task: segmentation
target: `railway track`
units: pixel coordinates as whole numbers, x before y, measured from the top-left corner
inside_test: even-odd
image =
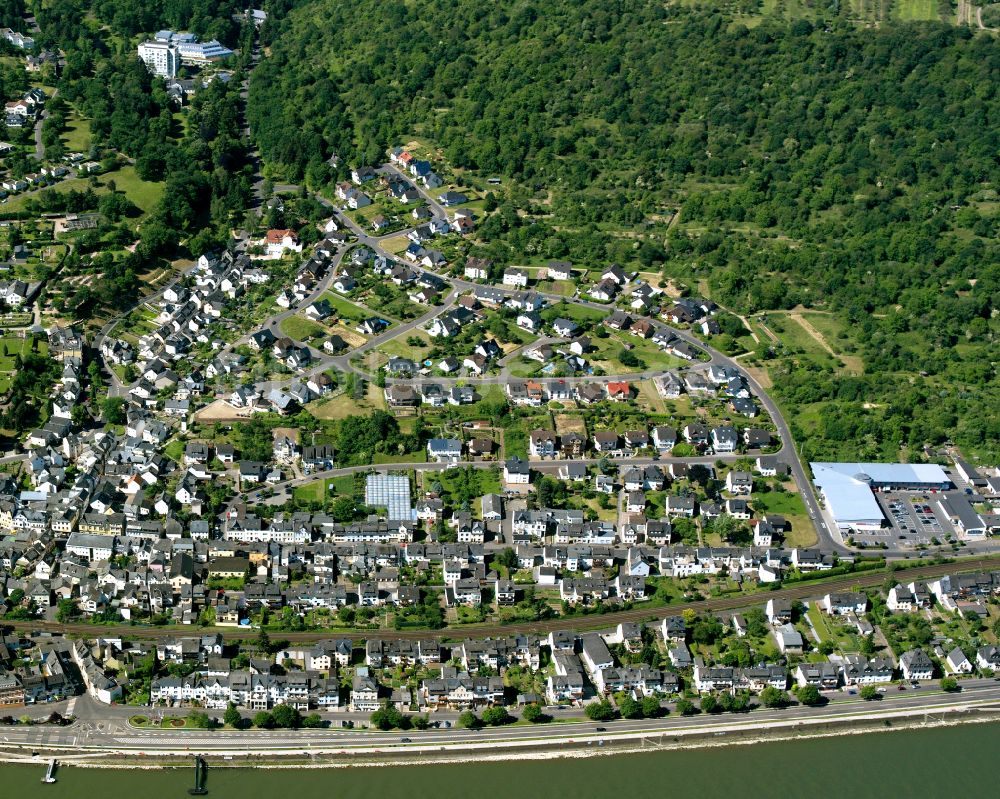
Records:
[[[793,600],[808,599],[828,592],[880,586],[889,576],[901,582],[938,577],[951,573],[980,571],[1000,567],[1000,554],[965,560],[886,571],[882,569],[847,575],[836,579],[804,582],[768,592],[738,595],[678,603],[660,607],[640,607],[597,615],[577,616],[514,624],[480,624],[434,630],[424,629],[397,630],[331,630],[301,632],[269,630],[270,635],[290,643],[307,643],[339,636],[360,639],[399,639],[410,640],[431,639],[454,640],[506,636],[514,634],[541,634],[564,629],[588,630],[609,628],[623,622],[650,623],[691,610],[699,613],[741,610],[774,598]],[[158,639],[170,635],[193,635],[208,631],[220,633],[226,641],[250,640],[256,637],[258,630],[229,627],[106,625],[36,621],[5,622],[7,627],[20,631],[43,631],[79,637],[118,637],[140,639]]]

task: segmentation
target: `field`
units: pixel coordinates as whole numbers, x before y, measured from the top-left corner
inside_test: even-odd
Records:
[[[312,415],[319,419],[330,420],[341,419],[351,415],[365,414],[373,410],[385,410],[386,406],[382,389],[376,386],[369,384],[364,398],[356,398],[343,393],[326,400],[311,403],[305,407]]]
[[[293,315],[283,320],[280,324],[280,328],[283,333],[293,339],[300,341],[304,341],[324,334],[325,330],[322,326],[310,320],[298,315]]]
[[[836,359],[831,355],[829,350],[818,340],[809,334],[806,329],[790,315],[771,312],[764,315],[759,321],[763,330],[771,332],[786,349],[793,354],[803,355],[822,363],[834,365]]]
[[[816,535],[814,527],[807,513],[801,497],[797,493],[770,492],[753,493],[750,502],[757,516],[767,513],[783,515],[789,524],[790,529],[786,536],[786,547],[802,547],[811,546],[816,543]]]
[[[893,12],[892,16],[898,19],[906,21],[928,21],[941,19],[938,12],[939,4],[934,0],[897,0],[892,4]]]
[[[295,487],[293,491],[293,497],[296,503],[306,504],[312,502],[322,502],[326,496],[326,480],[318,480],[307,484]]]
[[[115,171],[97,177],[98,185],[95,190],[98,195],[110,193],[108,185],[113,180],[117,191],[122,192],[143,212],[147,213],[153,209],[163,194],[165,184],[161,182],[147,182],[140,179],[132,166],[127,166]],[[74,178],[58,182],[51,190],[64,193],[71,190],[84,191],[89,187],[89,178]],[[24,210],[27,203],[38,192],[28,192],[9,198],[3,209],[7,212]]]
[[[109,173],[98,180],[101,184],[106,185],[110,180],[114,180],[118,191],[122,191],[142,210],[147,213],[158,203],[163,194],[165,186],[164,182],[149,182],[141,180],[132,166],[126,166],[113,173]]]
[[[560,436],[565,435],[571,432],[577,433],[586,437],[587,435],[586,422],[582,415],[576,414],[561,414],[554,414],[555,430]]]
[[[71,152],[79,152],[87,154],[90,148],[91,136],[90,123],[86,120],[81,118],[74,113],[69,117],[66,130],[62,136],[62,140],[66,147]]]
[[[235,421],[248,419],[251,414],[248,410],[235,408],[226,401],[222,399],[218,399],[198,410],[195,414],[195,418],[203,423]]]
[[[607,338],[593,338],[592,343],[596,350],[586,356],[610,374],[626,374],[649,371],[660,371],[685,365],[686,361],[664,352],[650,340],[640,338],[626,334],[611,333]],[[621,352],[627,348],[638,360],[640,365],[626,366],[620,360]]]
[[[543,319],[549,322],[557,318],[565,318],[582,325],[591,322],[598,322],[604,319],[608,314],[603,310],[574,303],[567,302],[552,305],[541,312]]]
[[[848,371],[860,373],[864,371],[863,361],[859,356],[847,354],[845,350],[849,348],[853,349],[855,345],[850,336],[850,332],[843,320],[832,314],[813,312],[804,312],[796,315],[796,321],[812,328],[844,364]]]
[[[430,338],[424,331],[417,329],[403,336],[392,339],[379,346],[379,351],[391,357],[403,357],[418,361],[424,358],[430,346]],[[424,342],[424,346],[420,348],[406,342],[408,338],[417,337]]]
[[[398,254],[406,250],[411,242],[405,235],[399,235],[381,241],[380,246],[386,251]]]
[[[651,380],[645,380],[637,382],[638,393],[636,399],[637,405],[647,407],[651,413],[662,414],[667,413],[666,401],[660,396]]]
[[[349,322],[359,322],[374,314],[339,295],[333,292],[328,291],[322,295],[322,299],[327,299],[341,320],[345,320]]]

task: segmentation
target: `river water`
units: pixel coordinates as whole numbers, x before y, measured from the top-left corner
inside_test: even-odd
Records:
[[[514,797],[518,799],[605,799],[614,795],[637,799],[729,797],[770,799],[844,797],[852,799],[989,797],[1000,795],[1000,724],[976,724],[963,726],[671,752],[554,760],[321,770],[239,769],[209,768],[207,787],[212,799],[370,799],[374,797],[417,799],[474,799],[478,797]],[[41,785],[44,765],[30,766],[0,766],[0,798],[78,799],[82,797],[139,797],[143,799],[182,799],[193,782],[193,768],[162,770],[112,770],[60,768],[56,785]]]

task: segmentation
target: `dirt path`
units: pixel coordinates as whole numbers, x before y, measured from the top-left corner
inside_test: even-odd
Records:
[[[969,16],[970,8],[969,3],[964,0],[957,0],[956,13],[956,25],[969,25]]]
[[[763,318],[759,317],[758,316],[757,321],[760,328],[770,339],[774,343],[778,343],[779,339],[777,335],[764,323]]]
[[[815,341],[830,355],[835,358],[839,358],[839,355],[833,350],[819,331],[799,313],[790,313],[789,317],[801,326],[811,338]]]
[[[738,315],[737,314],[737,318],[741,321],[748,332],[750,336],[755,343],[760,343],[760,338],[754,330],[746,316]]]
[[[957,0],[956,15],[956,25],[964,25],[973,28],[985,29],[981,19],[981,9],[975,6],[968,0]]]
[[[844,363],[846,369],[860,374],[863,370],[863,362],[859,357],[845,355],[835,352],[826,340],[820,331],[815,328],[806,318],[799,313],[793,312],[788,316],[802,327],[804,331],[832,357]]]

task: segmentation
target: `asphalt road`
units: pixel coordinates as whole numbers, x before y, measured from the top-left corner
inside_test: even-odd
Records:
[[[557,747],[601,741],[611,742],[658,736],[748,734],[766,735],[768,729],[800,729],[807,724],[861,721],[904,715],[936,719],[947,713],[995,707],[1000,700],[1000,685],[992,680],[963,680],[961,693],[945,694],[929,684],[902,692],[889,685],[881,701],[869,702],[838,692],[830,692],[828,704],[817,707],[792,706],[781,710],[756,709],[746,714],[725,714],[682,717],[674,713],[662,719],[618,720],[599,724],[582,720],[576,723],[475,729],[446,728],[386,733],[354,729],[250,731],[184,731],[131,728],[118,708],[103,708],[104,713],[90,714],[67,727],[0,727],[0,749],[15,750],[33,749],[46,756],[63,747],[88,752],[170,753],[185,754],[191,752],[253,754],[263,751],[322,753],[379,753],[391,750],[417,751],[482,750],[506,746],[517,748],[528,746]],[[434,714],[431,721],[454,717],[454,713]],[[149,712],[139,708],[124,708],[127,714]],[[338,723],[342,713],[325,714]]]
[[[34,127],[34,158],[39,161],[43,161],[45,156],[45,148],[42,139],[42,133],[44,122],[49,116],[47,105],[50,101],[56,97],[59,89],[55,89],[46,102],[46,107],[44,107],[38,118]]]

